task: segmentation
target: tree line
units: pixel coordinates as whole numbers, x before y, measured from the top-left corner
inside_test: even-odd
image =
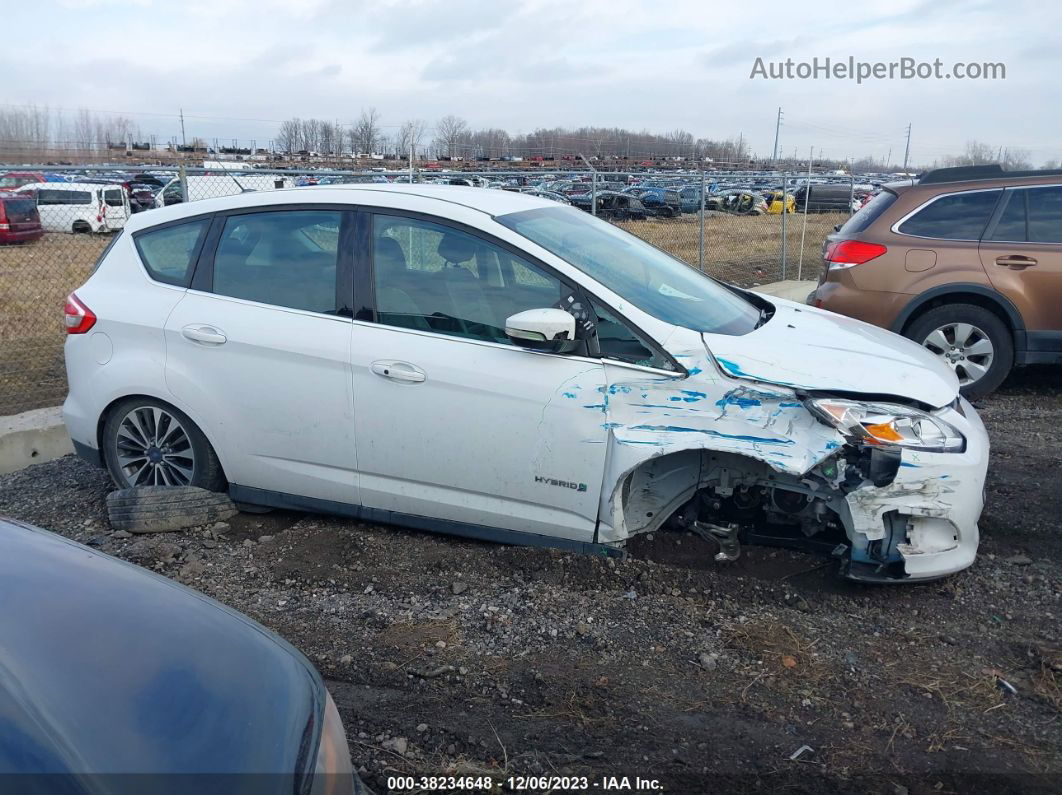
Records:
[[[721,139],[703,138],[681,129],[660,133],[597,126],[538,128],[528,133],[511,134],[502,128],[474,128],[464,119],[451,113],[429,124],[425,119],[409,119],[398,125],[384,125],[378,111],[372,107],[362,110],[356,121],[346,124],[333,120],[294,117],[280,123],[272,141],[258,141],[258,148],[289,155],[314,152],[324,156],[385,155],[404,160],[407,156],[464,159],[541,158],[551,160],[563,157],[654,159],[675,157],[728,164],[770,167],[770,161],[755,160],[743,137]],[[127,116],[81,110],[71,113],[38,106],[0,106],[0,154],[64,149],[69,150],[97,150],[147,142],[153,137]],[[1026,151],[969,140],[961,153],[936,158],[929,166],[961,166],[1000,162],[1008,171],[1034,168]],[[821,168],[847,168],[855,172],[892,171],[898,166],[868,156],[849,162],[818,158],[814,165]],[[807,160],[783,159],[773,165],[786,169],[807,168]],[[198,151],[207,149],[207,143],[202,137],[191,137],[186,143]],[[1059,168],[1059,160],[1047,160],[1041,168]]]

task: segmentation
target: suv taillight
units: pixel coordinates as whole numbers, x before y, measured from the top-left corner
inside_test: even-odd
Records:
[[[884,245],[851,240],[832,242],[828,244],[824,258],[831,269],[844,269],[865,263],[886,253],[887,249]]]
[[[68,334],[82,334],[90,330],[96,322],[97,318],[95,314],[77,297],[76,293],[72,293],[67,297],[64,309],[64,317],[65,327]]]
[[[6,215],[5,202],[0,199],[0,230],[10,230],[10,225]]]

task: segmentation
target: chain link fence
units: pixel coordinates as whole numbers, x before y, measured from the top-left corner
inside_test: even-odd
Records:
[[[62,403],[66,392],[61,311],[65,296],[85,281],[104,248],[131,215],[186,201],[311,185],[414,181],[530,192],[572,204],[603,217],[712,276],[747,288],[784,279],[817,278],[823,238],[859,204],[862,187],[853,178],[770,172],[661,172],[421,171],[382,171],[359,173],[338,170],[234,168],[230,162],[224,168],[65,166],[0,166],[0,416]]]

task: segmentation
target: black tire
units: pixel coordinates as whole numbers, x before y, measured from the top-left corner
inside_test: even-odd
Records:
[[[972,304],[954,303],[935,307],[918,316],[904,331],[905,336],[937,353],[944,359],[944,355],[927,344],[927,338],[936,330],[955,324],[968,324],[983,334],[991,344],[992,356],[983,375],[967,383],[962,383],[964,373],[969,374],[960,361],[957,370],[961,382],[960,393],[969,400],[976,400],[993,392],[1005,379],[1013,367],[1014,351],[1012,334],[1006,323],[997,315],[984,307]],[[983,360],[977,360],[978,367],[985,365]]]
[[[227,492],[227,483],[219,459],[203,433],[184,413],[163,401],[146,397],[125,398],[115,404],[108,413],[103,429],[101,447],[107,468],[114,482],[120,490],[138,486],[158,485],[167,486],[191,486],[215,492]],[[177,422],[187,438],[188,445],[183,451],[182,464],[191,458],[190,476],[161,479],[173,482],[152,481],[141,477],[134,482],[130,477],[128,465],[123,469],[122,455],[129,461],[128,451],[119,447],[119,434],[123,421],[133,412],[139,410],[152,411],[157,410],[168,414]]]
[[[167,532],[226,520],[237,514],[237,509],[227,495],[187,486],[151,486],[117,490],[106,497],[110,523],[114,529],[135,533]]]

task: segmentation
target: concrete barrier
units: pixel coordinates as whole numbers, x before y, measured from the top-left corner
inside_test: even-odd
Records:
[[[62,419],[60,406],[33,410],[10,416],[0,417],[0,475],[13,472],[30,465],[53,460],[73,452],[73,448]]]

